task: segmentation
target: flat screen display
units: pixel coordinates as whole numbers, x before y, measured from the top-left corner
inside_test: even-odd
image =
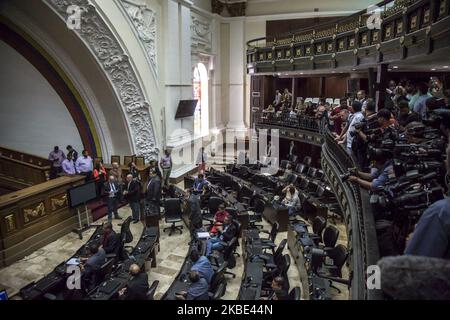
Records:
[[[176,119],[184,118],[194,116],[195,110],[197,106],[198,102],[198,100],[180,100],[175,118]]]
[[[73,208],[86,203],[96,198],[97,196],[97,190],[95,182],[90,182],[80,186],[78,186],[68,190],[69,200],[69,205]]]

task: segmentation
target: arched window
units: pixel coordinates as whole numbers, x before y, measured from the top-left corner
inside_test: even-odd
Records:
[[[207,69],[203,63],[199,63],[194,70],[193,86],[194,90],[194,99],[197,99],[198,101],[197,107],[194,116],[194,136],[207,135],[209,130],[209,99],[208,95],[209,87],[208,80],[209,82]]]

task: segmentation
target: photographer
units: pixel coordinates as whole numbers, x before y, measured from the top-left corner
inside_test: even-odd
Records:
[[[450,198],[445,198],[436,202],[432,205],[423,213],[416,226],[411,239],[407,245],[405,252],[408,255],[412,255],[432,257],[450,259]],[[447,149],[447,170],[450,171],[450,143]]]
[[[354,113],[346,135],[346,142],[347,152],[351,155],[356,157],[356,153],[354,152],[357,150],[353,150],[353,142],[356,135],[355,129],[355,125],[356,126],[362,122],[364,118],[364,116],[361,110],[362,110],[362,103],[355,100],[352,104],[352,108]]]

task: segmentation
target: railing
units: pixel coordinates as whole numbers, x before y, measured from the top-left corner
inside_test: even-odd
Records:
[[[11,184],[15,189],[19,189],[43,183],[49,179],[49,173],[51,166],[51,162],[47,159],[6,148],[0,147],[0,179],[2,183]]]
[[[254,118],[255,124],[262,124],[279,126],[292,128],[315,132],[319,133],[321,126],[321,121],[314,117],[294,115],[290,115],[289,113],[284,113],[254,112]]]
[[[322,167],[331,187],[336,195],[342,210],[347,228],[348,243],[349,243],[351,255],[350,264],[350,273],[352,282],[351,291],[351,295],[353,299],[382,299],[382,294],[380,290],[369,290],[366,285],[367,281],[367,270],[370,265],[376,265],[379,258],[378,243],[375,228],[375,223],[367,192],[354,184],[342,182],[340,175],[347,173],[349,168],[355,167],[355,163],[352,159],[342,147],[336,143],[332,134],[328,131],[325,135],[325,142],[322,148]]]
[[[62,177],[11,193],[0,196],[0,267],[8,265],[37,250],[49,243],[68,233],[77,227],[78,220],[72,209],[69,208],[67,192],[72,187],[83,183],[85,178],[80,176],[75,176],[71,177]]]
[[[386,61],[402,60],[408,56],[427,54],[434,50],[449,46],[446,33],[450,27],[449,14],[450,6],[448,0],[387,0],[377,4],[378,10],[366,9],[342,19],[280,35],[273,39],[263,37],[252,40],[247,43],[247,60],[249,70],[253,69],[253,73],[274,71],[273,69],[280,71],[313,68],[327,68],[352,67],[362,64],[371,65]],[[433,41],[439,45],[433,46]]]

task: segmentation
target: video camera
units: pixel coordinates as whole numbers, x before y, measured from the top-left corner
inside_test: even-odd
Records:
[[[347,182],[350,176],[356,176],[358,171],[357,168],[349,168],[347,173],[340,175],[340,178],[343,183]]]

